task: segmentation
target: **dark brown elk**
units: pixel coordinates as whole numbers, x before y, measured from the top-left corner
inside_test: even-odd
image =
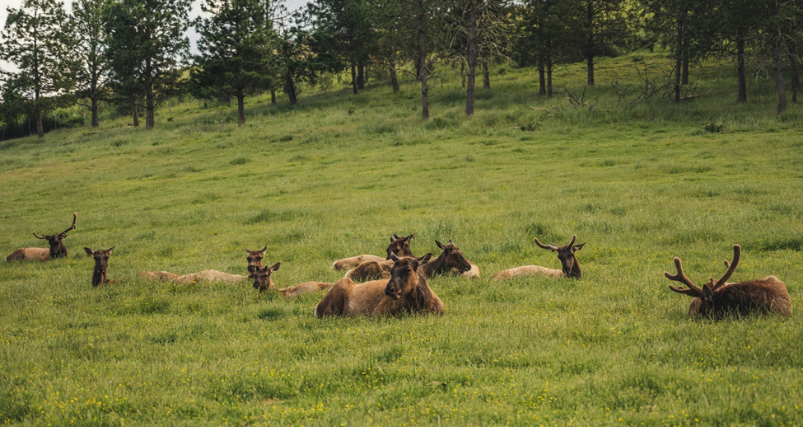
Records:
[[[558,277],[581,278],[582,272],[577,259],[575,253],[583,248],[586,243],[575,245],[576,235],[573,235],[571,241],[567,245],[559,247],[551,244],[547,245],[542,244],[536,237],[534,241],[540,248],[550,250],[557,253],[559,259],[562,265],[562,269],[558,270],[540,266],[531,265],[514,268],[501,271],[491,276],[492,280],[503,280],[518,277],[542,274],[548,277]]]
[[[479,278],[479,268],[465,258],[461,250],[450,240],[449,245],[445,245],[436,240],[436,244],[443,252],[436,258],[431,260],[425,265],[421,267],[425,277],[430,278],[436,275],[456,275],[468,278]],[[380,262],[372,261],[364,262],[346,273],[345,277],[349,278],[356,281],[363,281],[375,279],[385,279],[390,278],[390,272],[393,265],[393,260],[385,260]]]
[[[442,315],[444,311],[443,303],[431,289],[419,268],[428,262],[432,254],[428,254],[420,258],[403,256],[399,257],[392,253],[391,258],[394,262],[389,280],[379,280],[356,284],[350,279],[345,277],[336,282],[316,307],[315,314],[319,318],[329,316],[389,316],[407,313],[417,313]]]
[[[183,284],[189,284],[201,281],[213,282],[217,281],[225,283],[237,283],[252,278],[253,273],[258,268],[262,267],[262,259],[264,258],[267,247],[265,246],[262,250],[256,251],[252,251],[246,247],[248,264],[247,269],[250,275],[246,276],[223,272],[216,270],[206,270],[196,273],[192,273],[183,275],[164,271],[148,271],[139,273],[139,277],[146,277],[150,280],[154,280],[158,279]]]
[[[114,246],[106,250],[100,250],[94,251],[87,247],[83,247],[89,257],[93,257],[95,262],[95,266],[93,271],[92,284],[93,287],[103,286],[114,282],[108,280],[107,275],[108,260],[115,247]]]
[[[277,292],[281,294],[286,298],[291,299],[295,298],[302,294],[315,292],[319,290],[331,288],[332,283],[314,282],[307,282],[287,288],[281,289],[277,288],[271,278],[272,274],[278,270],[281,263],[277,263],[270,267],[258,267],[252,274],[254,288],[262,292],[268,290]]]
[[[332,264],[332,268],[336,270],[349,270],[365,262],[372,261],[379,262],[390,259],[390,254],[393,253],[399,256],[412,256],[410,248],[410,244],[416,233],[404,237],[400,237],[394,233],[390,238],[390,243],[386,250],[387,256],[384,258],[375,255],[365,254],[343,259],[336,261]]]
[[[77,213],[74,211],[72,225],[62,232],[57,234],[40,236],[34,232],[33,235],[39,239],[47,240],[49,244],[50,248],[18,248],[7,257],[6,261],[36,260],[45,261],[61,257],[68,257],[67,249],[61,240],[66,238],[68,232],[76,228]]]
[[[677,272],[674,276],[664,272],[667,279],[682,283],[688,288],[676,288],[668,285],[672,291],[693,297],[688,313],[692,317],[704,316],[721,317],[728,313],[740,315],[746,315],[752,313],[773,313],[787,316],[791,314],[791,300],[784,283],[779,280],[774,276],[768,276],[762,279],[736,283],[725,283],[735,271],[740,259],[741,249],[739,245],[733,245],[734,256],[732,262],[724,261],[727,270],[723,276],[716,281],[712,278],[700,289],[684,274],[680,258],[675,257],[674,262]]]

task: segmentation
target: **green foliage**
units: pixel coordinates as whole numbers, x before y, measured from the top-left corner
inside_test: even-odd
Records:
[[[78,211],[77,228],[64,240],[71,257],[44,263],[0,263],[0,423],[35,425],[206,424],[245,425],[802,425],[803,274],[802,113],[796,104],[783,117],[773,113],[772,81],[750,79],[751,103],[737,106],[726,78],[733,70],[708,66],[699,73],[704,96],[675,106],[659,99],[619,104],[610,81],[635,75],[631,57],[599,60],[598,84],[585,94],[594,109],[572,108],[567,100],[538,97],[530,70],[510,69],[494,86],[494,97],[478,100],[476,116],[467,119],[454,101],[463,93],[458,74],[444,73],[444,85],[432,85],[433,119],[443,118],[430,128],[411,107],[420,88],[405,84],[398,95],[380,84],[363,93],[351,116],[343,105],[352,102],[346,82],[330,92],[309,93],[296,108],[248,102],[249,126],[235,125],[236,110],[223,104],[200,110],[196,101],[172,105],[174,121],[151,131],[126,127],[127,117],[102,122],[97,134],[71,128],[54,132],[51,139],[23,138],[1,144],[0,254],[42,244],[29,233],[62,231],[71,212]],[[482,271],[479,281],[438,276],[429,282],[448,310],[443,317],[404,316],[390,319],[314,319],[311,313],[322,292],[289,301],[274,293],[257,294],[251,283],[179,285],[145,280],[139,271],[196,272],[207,269],[246,274],[245,247],[268,247],[264,265],[283,264],[271,278],[281,288],[312,280],[334,283],[344,273],[330,270],[332,260],[365,253],[383,254],[390,234],[418,233],[411,250],[418,255],[438,251],[433,240],[453,240]],[[670,292],[662,272],[673,270],[672,257],[682,257],[687,274],[697,282],[722,273],[734,242],[745,248],[734,281],[776,275],[787,284],[794,308],[791,317],[760,316],[692,321],[685,316],[690,298]],[[586,246],[577,254],[585,276],[577,281],[532,277],[496,283],[487,278],[498,270],[523,265],[560,266],[558,259],[532,242],[565,244],[575,232]],[[91,288],[93,262],[80,249],[117,245],[107,272],[116,285]],[[555,70],[571,90],[579,94],[587,78],[582,63]],[[645,53],[645,65],[661,66],[663,55]],[[705,133],[705,123],[723,123],[723,132]],[[533,131],[521,132],[519,125],[538,122]]]

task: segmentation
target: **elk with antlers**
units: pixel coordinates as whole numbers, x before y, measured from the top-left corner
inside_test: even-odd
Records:
[[[258,267],[252,272],[251,276],[254,280],[253,285],[260,293],[267,290],[272,290],[281,294],[288,299],[292,299],[297,297],[302,294],[315,292],[319,290],[331,288],[332,283],[316,282],[307,282],[287,288],[281,289],[277,288],[271,278],[272,274],[279,269],[281,263],[277,263],[270,267]]]
[[[113,246],[106,250],[100,250],[94,251],[87,247],[83,247],[89,257],[93,257],[95,261],[95,266],[93,271],[92,286],[95,287],[113,283],[112,281],[108,280],[107,275],[108,260],[115,246]]]
[[[730,264],[726,259],[724,263],[727,269],[724,275],[715,282],[712,278],[700,289],[684,274],[680,258],[674,257],[674,263],[677,271],[676,275],[664,274],[668,279],[685,284],[687,289],[668,286],[672,291],[694,297],[689,307],[688,313],[691,317],[704,316],[721,316],[729,312],[741,315],[745,315],[754,312],[780,314],[786,316],[791,315],[791,300],[784,283],[774,276],[768,276],[763,279],[736,283],[725,283],[735,271],[740,259],[741,249],[740,245],[733,245],[734,256]]]
[[[368,261],[379,262],[390,260],[390,254],[394,253],[398,256],[412,256],[410,248],[410,243],[415,237],[415,233],[409,235],[404,237],[401,237],[394,233],[390,238],[390,243],[386,250],[387,254],[386,258],[369,254],[365,254],[336,261],[332,264],[332,268],[336,270],[348,270]]]
[[[540,266],[530,265],[505,270],[498,272],[490,277],[494,280],[502,280],[517,277],[541,274],[550,277],[558,277],[581,278],[582,274],[575,252],[581,250],[586,243],[575,245],[576,235],[573,235],[571,241],[567,245],[559,247],[551,244],[547,245],[542,244],[537,238],[533,239],[536,245],[543,249],[550,250],[557,253],[562,265],[562,270],[553,269]]]
[[[47,240],[49,244],[50,248],[19,248],[6,257],[6,261],[36,260],[45,261],[61,257],[68,257],[67,250],[62,240],[66,238],[68,232],[76,228],[77,212],[73,212],[73,221],[70,227],[60,233],[52,235],[46,235],[40,236],[34,232],[33,235],[39,239]]]
[[[431,253],[421,258],[391,255],[394,262],[389,280],[379,280],[367,282],[358,285],[348,278],[343,278],[336,282],[316,307],[315,314],[319,318],[327,316],[355,316],[359,315],[376,316],[385,316],[405,313],[444,314],[444,307],[442,301],[429,287],[420,267],[428,262],[432,255]]]

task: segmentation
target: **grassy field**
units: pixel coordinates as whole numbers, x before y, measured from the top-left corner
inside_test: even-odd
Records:
[[[125,118],[104,122],[100,130],[74,129],[0,143],[0,251],[4,256],[18,247],[44,245],[30,234],[63,231],[78,210],[78,228],[65,240],[71,258],[44,263],[0,263],[0,423],[31,425],[253,425],[755,425],[760,426],[803,425],[803,121],[800,105],[777,117],[771,80],[750,79],[748,105],[737,105],[735,74],[729,64],[691,70],[703,96],[676,106],[660,99],[618,104],[612,81],[627,81],[644,58],[630,56],[598,62],[598,85],[585,93],[593,108],[573,108],[560,92],[552,101],[539,97],[533,70],[496,70],[491,91],[478,91],[477,116],[465,119],[459,79],[446,69],[432,89],[432,121],[421,123],[418,88],[410,82],[396,96],[382,83],[355,97],[342,87],[303,95],[297,108],[250,101],[245,128],[236,127],[236,110],[227,106],[200,107],[193,101],[158,113],[155,130],[128,128]],[[484,279],[433,278],[429,283],[447,306],[444,317],[316,319],[311,314],[322,293],[287,301],[272,294],[260,295],[249,285],[147,283],[136,274],[151,269],[188,273],[211,268],[245,275],[245,247],[268,247],[265,264],[283,263],[273,279],[280,288],[309,280],[335,281],[342,275],[329,268],[334,259],[365,253],[383,254],[389,235],[415,232],[414,253],[438,252],[434,240],[454,240],[481,269]],[[682,257],[687,274],[698,283],[722,274],[734,242],[743,246],[742,262],[733,280],[752,279],[774,274],[787,283],[793,306],[793,315],[692,321],[685,315],[691,298],[670,292],[663,271],[673,272],[672,257]],[[577,254],[585,276],[576,281],[535,277],[496,283],[487,278],[501,269],[530,264],[560,268],[556,256],[533,245],[532,239],[564,245],[575,232],[586,247]],[[119,284],[94,290],[91,286],[93,261],[84,255],[82,247],[104,248],[117,245],[107,272]],[[579,63],[557,70],[555,83],[581,94],[585,68]],[[663,60],[650,55],[645,59],[657,73]],[[721,133],[704,130],[709,123],[722,125]]]

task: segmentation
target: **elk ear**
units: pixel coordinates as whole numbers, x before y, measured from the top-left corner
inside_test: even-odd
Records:
[[[113,246],[106,251],[110,254],[111,254],[115,248],[117,246]]]
[[[446,248],[446,246],[442,244],[442,243],[437,240],[435,240],[436,244],[440,249],[445,250]]]
[[[420,266],[421,265],[425,264],[429,261],[433,254],[432,253],[428,253],[422,257],[416,259],[418,260]]]
[[[93,256],[94,252],[89,248],[88,247],[84,247],[84,249],[88,256]]]
[[[246,252],[250,254],[251,251],[250,251],[249,247],[246,247]]]
[[[259,252],[264,256],[265,252],[266,253],[267,248],[266,244]]]
[[[703,285],[703,290],[706,299],[709,304],[713,305],[714,303],[713,295],[711,289],[708,284]]]
[[[415,233],[413,233],[407,237],[407,240],[411,240],[415,238]]]
[[[390,259],[394,261],[394,262],[398,262],[399,259],[397,255],[393,252],[391,252],[390,255]]]
[[[395,233],[390,237],[390,241],[391,243],[395,241],[395,240],[399,240],[401,238],[396,234]]]
[[[279,262],[274,265],[270,267],[270,271],[273,272],[277,271],[279,268],[281,263]]]
[[[582,249],[586,243],[585,241],[584,243],[577,245],[573,246],[572,249],[573,252],[578,251]]]

